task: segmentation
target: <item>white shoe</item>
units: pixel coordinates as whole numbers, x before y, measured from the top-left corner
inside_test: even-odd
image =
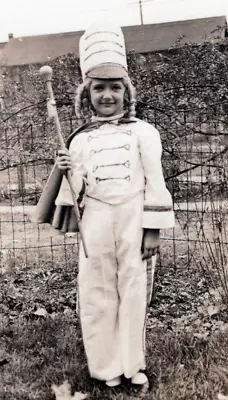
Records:
[[[113,387],[117,386],[121,384],[121,377],[119,376],[110,380],[108,380],[105,382],[107,386],[112,387]]]
[[[142,372],[139,372],[131,378],[131,383],[137,385],[143,385],[147,383],[148,383],[148,379],[146,375]]]

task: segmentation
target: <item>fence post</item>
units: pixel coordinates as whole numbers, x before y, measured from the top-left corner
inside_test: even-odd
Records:
[[[25,183],[24,164],[23,143],[23,140],[21,139],[19,127],[18,129],[18,143],[19,159],[19,163],[17,167],[18,186],[18,190],[21,201],[22,200],[24,196],[25,192]]]

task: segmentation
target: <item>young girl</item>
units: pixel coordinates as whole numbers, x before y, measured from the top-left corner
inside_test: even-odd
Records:
[[[82,226],[88,251],[88,259],[84,255],[83,248],[80,247],[78,284],[81,326],[90,375],[99,380],[104,380],[108,386],[120,385],[122,375],[131,379],[133,384],[143,384],[147,382],[145,356],[145,326],[147,291],[147,262],[156,255],[159,244],[159,232],[161,228],[169,228],[174,226],[174,217],[171,197],[165,185],[161,163],[162,148],[159,133],[152,125],[135,118],[135,92],[128,76],[125,46],[121,29],[101,26],[95,26],[86,31],[80,41],[80,61],[83,80],[76,97],[76,114],[81,121],[84,112],[93,113],[92,121],[84,126],[71,140],[69,150],[60,150],[56,165],[62,172],[71,169],[76,197],[81,198],[84,190]],[[67,181],[64,175],[55,206],[65,206],[73,204]]]

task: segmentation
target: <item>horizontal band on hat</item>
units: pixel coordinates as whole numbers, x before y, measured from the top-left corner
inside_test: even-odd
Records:
[[[90,34],[87,36],[85,36],[85,40],[89,39],[91,37],[98,34],[104,34],[102,33],[108,34],[112,34],[118,37],[119,37],[119,34],[115,32],[111,31],[98,31],[94,32]]]
[[[118,79],[127,76],[127,69],[128,71],[125,43],[123,34],[120,27],[114,26],[110,23],[102,23],[100,24],[96,24],[85,32],[80,39],[79,47],[80,61],[80,65],[83,79],[87,76],[103,79]],[[104,71],[104,65],[108,67]]]
[[[99,40],[101,41],[97,41],[92,43],[87,47],[85,48],[85,52],[86,51],[91,47],[98,44],[99,42],[99,44],[102,43],[111,43],[120,47],[120,48],[124,48],[122,47],[124,46],[114,41],[108,40]],[[100,53],[100,50],[99,51]]]
[[[98,54],[102,53],[107,52],[111,53],[112,52],[120,55],[125,58],[125,54],[122,53],[118,51],[109,49],[105,49],[103,50],[99,50],[88,55],[84,60],[85,61],[86,61],[92,56],[96,54]]]
[[[128,76],[128,73],[126,69],[122,66],[117,64],[111,63],[104,63],[94,68],[93,68],[86,73],[86,76],[90,78],[105,79],[120,79]]]

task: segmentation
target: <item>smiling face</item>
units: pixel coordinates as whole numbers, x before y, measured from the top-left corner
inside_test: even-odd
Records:
[[[91,102],[95,110],[96,110],[97,116],[102,117],[108,117],[120,114],[123,110],[124,102],[124,96],[126,88],[123,83],[122,79],[115,79],[111,80],[103,79],[92,79],[90,87],[90,96]]]

